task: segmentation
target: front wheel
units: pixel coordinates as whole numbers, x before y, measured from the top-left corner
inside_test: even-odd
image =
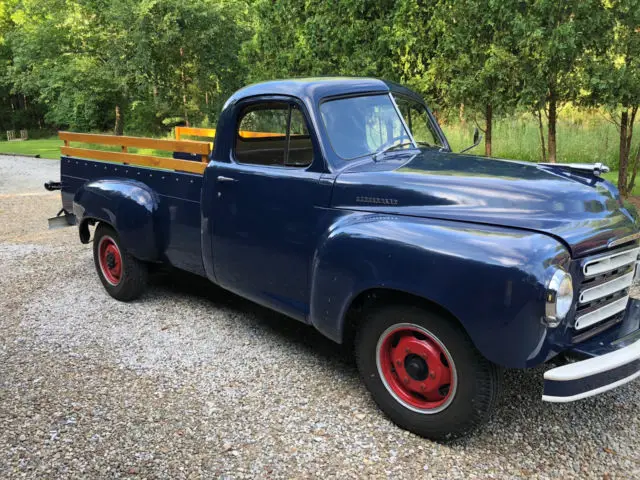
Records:
[[[501,369],[481,356],[466,334],[453,320],[414,306],[387,306],[369,311],[356,337],[356,354],[359,371],[374,400],[385,414],[397,425],[424,437],[435,440],[449,440],[467,435],[476,428],[487,421],[497,401],[501,387]]]
[[[106,291],[114,298],[121,301],[130,301],[139,297],[145,290],[147,283],[147,265],[134,257],[123,249],[117,232],[111,227],[105,224],[100,224],[96,229],[93,248],[95,266],[99,277]]]

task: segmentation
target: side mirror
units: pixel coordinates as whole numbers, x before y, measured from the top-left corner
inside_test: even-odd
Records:
[[[479,130],[478,127],[475,127],[473,139],[473,145],[464,149],[459,152],[463,153],[474,148],[479,145],[482,139],[482,135],[481,135]]]

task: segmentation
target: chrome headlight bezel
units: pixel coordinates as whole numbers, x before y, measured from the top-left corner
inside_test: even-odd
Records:
[[[545,299],[545,315],[544,319],[547,326],[554,328],[560,325],[567,316],[573,306],[574,296],[573,282],[570,274],[561,268],[557,268],[547,285],[547,289]]]

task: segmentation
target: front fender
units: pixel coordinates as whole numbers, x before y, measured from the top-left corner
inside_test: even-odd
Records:
[[[555,354],[553,336],[561,333],[546,328],[541,321],[544,311],[545,287],[555,264],[568,268],[570,257],[567,249],[555,239],[539,233],[488,226],[401,216],[361,213],[354,213],[340,218],[323,239],[314,256],[312,279],[310,321],[324,334],[337,341],[342,340],[346,314],[351,304],[358,295],[370,289],[387,289],[408,293],[436,303],[458,319],[482,354],[491,361],[507,367],[523,367],[538,364]]]
[[[166,236],[161,230],[164,223],[161,218],[163,214],[159,197],[152,189],[145,184],[134,180],[120,179],[102,179],[86,183],[78,189],[74,196],[73,205],[73,210],[80,225],[89,220],[95,220],[108,223],[117,231],[124,248],[137,258],[146,261],[153,261],[160,260],[166,248]]]

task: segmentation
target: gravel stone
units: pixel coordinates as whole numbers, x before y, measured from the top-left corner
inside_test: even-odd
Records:
[[[42,191],[43,181],[59,179],[58,161],[0,157],[0,423],[0,478],[229,478],[498,478],[640,478],[640,416],[640,383],[636,382],[594,398],[563,406],[540,402],[543,368],[506,372],[505,392],[492,421],[470,438],[445,445],[430,442],[394,426],[381,414],[360,382],[351,354],[310,328],[219,289],[203,279],[179,272],[154,274],[149,292],[137,302],[119,303],[107,295],[95,274],[90,246],[80,244],[76,228],[47,231],[46,219],[60,210],[59,194]]]

